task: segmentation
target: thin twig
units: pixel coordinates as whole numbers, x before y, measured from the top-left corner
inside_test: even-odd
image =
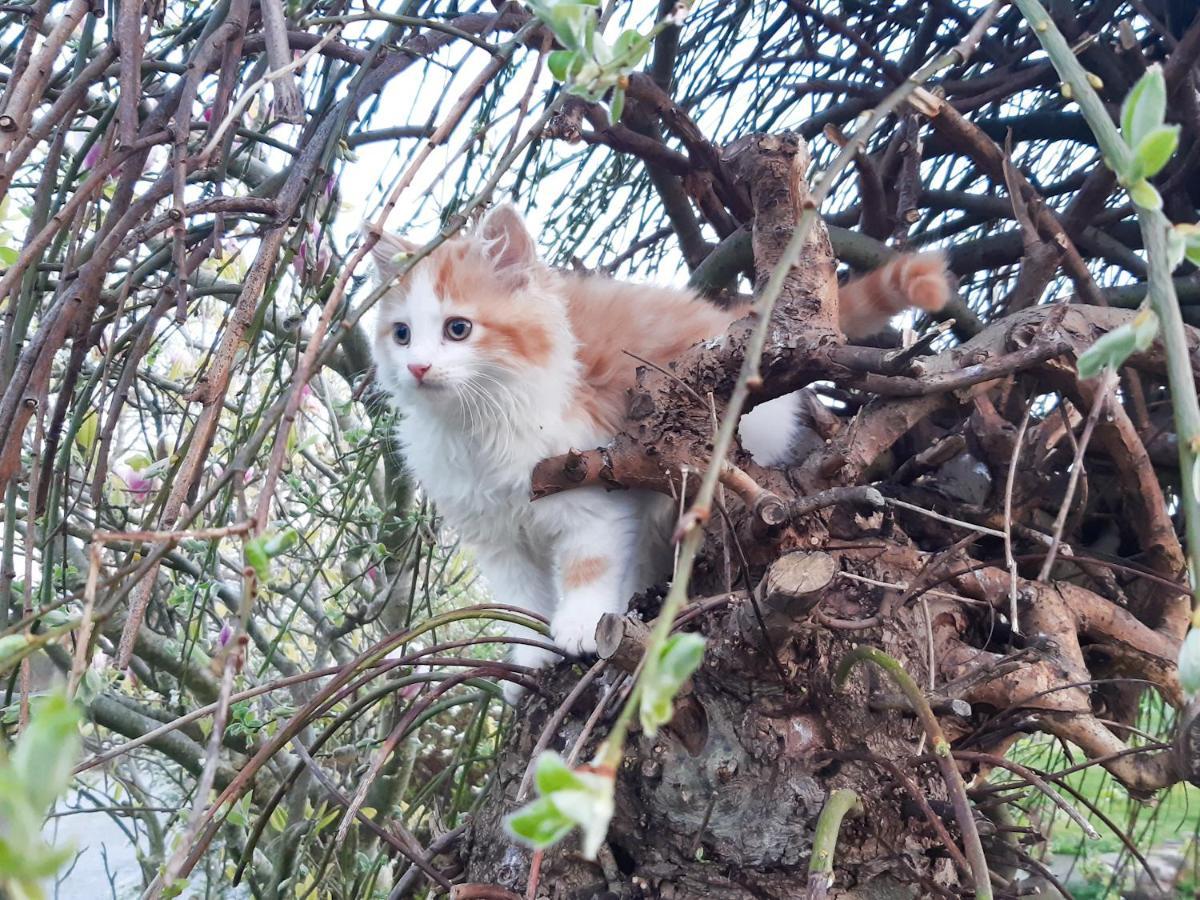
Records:
[[[1109,402],[1117,383],[1117,374],[1112,371],[1107,371],[1102,374],[1099,385],[1093,396],[1093,401],[1083,430],[1076,446],[1066,491],[1054,523],[1050,545],[1038,575],[1038,581],[1047,581],[1055,561],[1067,517],[1070,511],[1076,488],[1084,466],[1083,460],[1094,430]]]

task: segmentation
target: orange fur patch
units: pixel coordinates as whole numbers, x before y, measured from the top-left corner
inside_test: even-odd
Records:
[[[924,253],[908,256],[904,272],[904,293],[909,303],[923,310],[931,312],[940,311],[949,300],[951,291],[944,257],[939,253]]]
[[[484,256],[478,244],[466,238],[458,238],[441,245],[420,263],[417,268],[429,267],[434,291],[446,305],[448,314],[464,316],[480,326],[478,346],[500,361],[513,358],[532,366],[544,366],[553,348],[551,332],[546,328],[544,313],[539,304],[530,302],[526,279],[513,275],[505,276],[497,272],[495,264]],[[382,314],[379,318],[381,335],[391,331],[391,319]]]
[[[551,338],[538,305],[529,302],[524,279],[499,275],[494,263],[484,257],[476,245],[457,241],[446,244],[447,252],[433,261],[436,267],[434,282],[438,295],[459,313],[483,326],[478,345],[497,358],[513,356],[532,366],[544,365],[552,351]]]
[[[563,585],[566,590],[575,589],[593,583],[605,574],[609,566],[609,562],[605,557],[593,556],[574,560],[567,564],[563,573]]]
[[[950,286],[944,257],[939,251],[915,254],[901,254],[875,270],[844,285],[839,292],[839,316],[841,329],[851,339],[866,337],[882,329],[891,317],[909,307],[916,307],[929,312],[941,310],[950,297]]]
[[[585,386],[577,398],[577,412],[610,433],[619,430],[627,410],[628,390],[634,387],[639,358],[664,368],[693,344],[723,333],[733,321],[745,314],[743,310],[722,310],[689,291],[621,282],[599,277],[588,277],[561,273],[559,291],[565,300],[572,329],[580,343],[578,354]]]

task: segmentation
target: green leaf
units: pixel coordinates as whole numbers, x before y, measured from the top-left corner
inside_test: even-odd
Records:
[[[341,809],[335,809],[319,818],[315,827],[317,835],[326,828],[339,817],[341,813]]]
[[[1077,363],[1078,374],[1082,378],[1093,378],[1106,368],[1115,370],[1121,366],[1132,353],[1146,350],[1153,342],[1159,331],[1159,321],[1157,316],[1150,308],[1146,307],[1139,311],[1133,321],[1105,334],[1080,356]]]
[[[1091,378],[1097,376],[1106,368],[1117,369],[1133,353],[1137,342],[1137,336],[1129,323],[1107,333],[1100,338],[1077,359],[1077,370],[1080,378]]]
[[[1128,189],[1131,198],[1135,204],[1145,209],[1154,210],[1162,210],[1162,199],[1155,187],[1143,179],[1131,185]]]
[[[93,668],[89,667],[85,670],[78,689],[76,697],[77,702],[85,708],[90,707],[91,703],[102,691],[105,685],[104,678]]]
[[[1185,260],[1187,249],[1186,239],[1176,225],[1167,230],[1167,261],[1172,272]]]
[[[140,473],[151,465],[153,461],[148,455],[139,453],[126,457],[124,461],[133,471]]]
[[[24,785],[31,804],[43,812],[70,784],[72,771],[83,745],[79,730],[79,708],[61,692],[46,695],[36,706],[26,729],[19,737],[10,762],[14,775]]]
[[[510,833],[520,841],[537,849],[547,847],[562,840],[575,824],[581,827],[583,834],[583,852],[587,858],[593,859],[604,840],[614,807],[614,777],[583,768],[572,770],[556,752],[546,751],[538,759],[535,771],[535,784],[541,797],[506,818],[505,824]]]
[[[561,82],[566,82],[578,72],[582,65],[583,61],[578,51],[566,50],[557,50],[550,53],[547,59],[547,65],[554,78]]]
[[[610,121],[615,124],[620,120],[623,111],[625,100],[625,91],[619,85],[613,89],[613,94],[610,106]]]
[[[7,266],[11,266],[17,262],[19,258],[19,251],[14,248],[6,246],[0,246],[0,264]]]
[[[98,428],[98,417],[95,411],[89,411],[83,418],[75,434],[75,442],[85,454],[89,453],[96,439]]]
[[[1141,171],[1142,177],[1147,178],[1152,177],[1162,170],[1176,150],[1179,140],[1180,127],[1176,125],[1162,126],[1148,133],[1138,144],[1135,152]]]
[[[0,638],[0,672],[7,668],[6,663],[10,660],[19,659],[29,644],[29,642],[24,634],[12,634]]]
[[[543,849],[559,842],[572,830],[574,823],[559,811],[552,801],[547,797],[541,797],[507,817],[504,821],[506,829],[517,839],[535,849]]]
[[[1122,133],[1128,145],[1132,148],[1138,147],[1143,139],[1153,131],[1163,125],[1166,108],[1166,86],[1161,67],[1157,64],[1150,67],[1137,83],[1126,98],[1122,106],[1121,125]]]
[[[1184,254],[1189,261],[1200,266],[1200,225],[1189,223],[1174,224],[1170,230],[1169,237],[1174,236],[1178,237],[1184,244]]]
[[[1139,352],[1144,351],[1149,348],[1158,334],[1160,324],[1157,314],[1147,306],[1140,310],[1131,324],[1135,337],[1134,349]]]
[[[613,65],[613,54],[612,49],[600,34],[593,32],[589,37],[584,49],[591,55],[593,61],[604,71],[613,70],[612,74],[616,74]]]
[[[628,29],[620,34],[614,43],[612,48],[614,61],[624,68],[629,69],[637,65],[650,49],[651,41],[635,29]]]
[[[546,751],[539,756],[535,771],[535,783],[539,794],[547,795],[555,791],[569,789],[576,789],[582,787],[582,781],[566,763],[559,754],[553,751]]]
[[[270,559],[286,552],[299,542],[299,534],[295,528],[288,528],[278,534],[267,538],[263,546],[263,550]]]
[[[583,855],[589,859],[594,859],[605,838],[614,807],[612,781],[592,776],[607,783],[589,789],[557,791],[547,797],[564,817],[580,826],[583,832]]]
[[[270,570],[269,555],[266,551],[265,545],[267,538],[261,535],[245,541],[243,551],[245,564],[255,572],[260,583],[265,583],[269,578]]]
[[[226,821],[238,827],[247,827],[249,820],[249,815],[251,796],[247,793],[232,806],[226,816]]]
[[[597,23],[594,7],[586,3],[557,3],[543,19],[565,49],[572,50],[583,50],[589,48]]]
[[[581,77],[568,88],[568,93],[582,98],[590,102],[597,102],[603,94],[603,90],[598,90],[587,81]]]
[[[287,828],[288,816],[287,811],[283,804],[277,804],[271,814],[269,822],[272,828],[276,831],[281,833]]]
[[[1189,631],[1182,644],[1178,660],[1178,672],[1180,683],[1186,695],[1194,696],[1200,692],[1200,628],[1193,627]]]
[[[680,633],[671,636],[657,654],[648,657],[643,671],[639,715],[643,729],[651,736],[655,735],[659,727],[669,722],[673,714],[673,703],[676,695],[686,679],[698,668],[702,660],[705,643],[701,636],[693,633]]]

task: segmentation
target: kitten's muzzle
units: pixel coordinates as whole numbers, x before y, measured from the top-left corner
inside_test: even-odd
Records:
[[[425,376],[431,368],[431,364],[424,364],[408,363],[407,367],[418,383],[422,382]]]

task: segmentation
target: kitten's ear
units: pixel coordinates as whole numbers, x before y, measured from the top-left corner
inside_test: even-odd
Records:
[[[364,235],[378,234],[378,239],[371,250],[375,267],[381,281],[390,281],[400,271],[402,255],[416,252],[420,246],[397,235],[384,231],[378,231],[365,224],[362,229]]]
[[[512,204],[505,202],[494,208],[482,221],[476,234],[483,245],[485,254],[500,270],[510,271],[514,274],[525,275],[537,264],[536,243],[528,231],[520,214]]]

